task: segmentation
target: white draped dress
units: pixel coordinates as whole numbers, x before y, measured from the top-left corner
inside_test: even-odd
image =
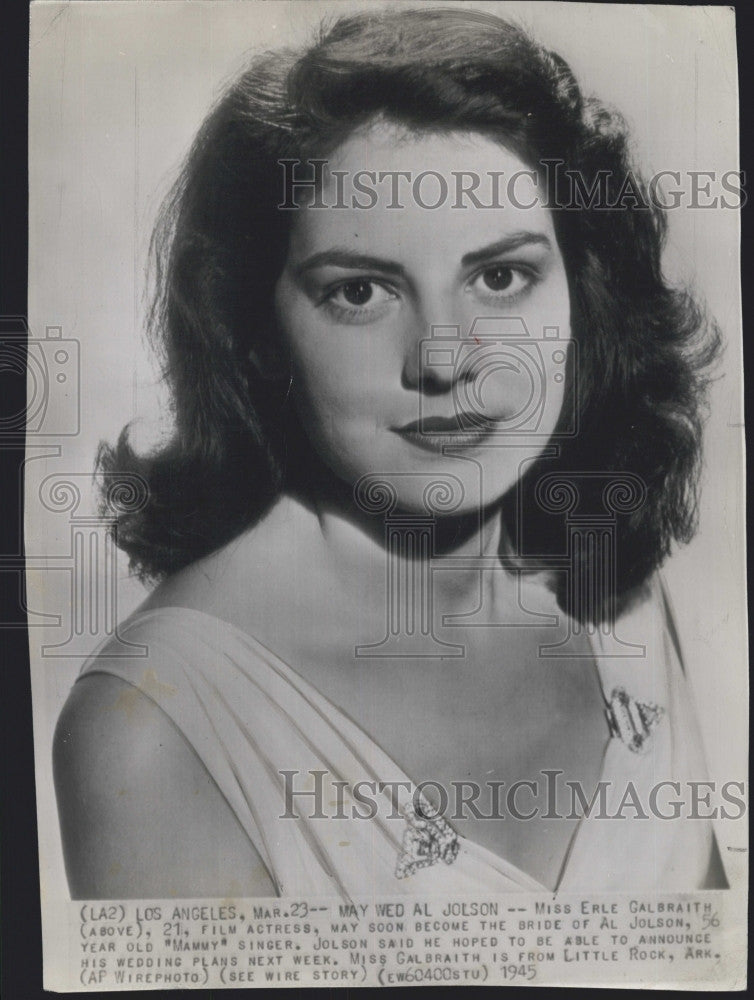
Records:
[[[445,820],[411,814],[413,784],[386,751],[306,680],[261,643],[225,621],[194,609],[167,607],[135,615],[119,632],[126,641],[148,647],[148,657],[109,656],[107,643],[85,663],[80,676],[105,672],[136,687],[164,711],[198,755],[264,862],[280,897],[337,895],[345,899],[367,894],[455,895],[521,891],[547,891],[543,885],[492,852],[457,834]],[[647,808],[657,783],[699,781],[706,777],[701,743],[666,597],[659,579],[654,581],[650,598],[618,622],[624,635],[639,639],[646,651],[640,658],[604,656],[604,636],[597,630],[590,636],[606,706],[606,746],[600,776],[606,783],[606,814],[615,814],[630,782],[648,817],[639,819],[631,806],[623,808],[623,819],[601,819],[598,807],[578,821],[558,883],[558,891],[692,890],[703,885],[714,839],[709,821],[662,818]],[[299,795],[287,802],[282,769],[298,772],[288,785],[299,792],[321,782],[327,817],[317,819],[312,799]],[[359,818],[367,809],[351,796],[360,781],[379,806],[373,819]],[[656,800],[657,812],[669,813],[667,787]]]

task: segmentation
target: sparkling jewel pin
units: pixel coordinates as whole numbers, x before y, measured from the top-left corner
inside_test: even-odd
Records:
[[[614,689],[605,711],[611,736],[619,738],[634,753],[645,753],[648,749],[652,732],[665,713],[665,709],[653,702],[640,702],[631,697],[622,686]]]
[[[458,836],[447,821],[432,808],[425,800],[416,805],[409,803],[402,811],[407,824],[403,834],[402,847],[398,857],[395,873],[397,879],[407,878],[420,869],[431,866],[441,861],[448,865],[454,863],[459,851]]]

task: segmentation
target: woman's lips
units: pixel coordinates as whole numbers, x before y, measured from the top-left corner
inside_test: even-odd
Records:
[[[497,422],[488,420],[476,413],[462,413],[449,418],[439,417],[426,417],[421,420],[411,422],[399,428],[393,428],[394,432],[418,447],[428,450],[441,452],[446,449],[472,447],[481,444],[492,432]]]

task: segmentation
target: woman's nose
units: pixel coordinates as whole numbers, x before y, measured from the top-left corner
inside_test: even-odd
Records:
[[[462,329],[459,325],[429,324],[424,327],[424,336],[414,338],[407,344],[402,375],[402,381],[405,388],[417,389],[425,394],[441,394],[449,391],[459,378],[465,379],[469,377],[468,367],[461,365],[463,350],[466,342],[462,335]]]

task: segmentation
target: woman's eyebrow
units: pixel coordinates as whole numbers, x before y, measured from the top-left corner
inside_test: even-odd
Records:
[[[321,266],[335,266],[347,269],[368,270],[378,270],[385,273],[399,276],[405,274],[406,268],[400,263],[345,248],[334,247],[311,255],[294,268],[299,275]],[[518,231],[477,250],[467,253],[461,260],[462,266],[469,266],[519,248],[525,245],[539,245],[551,249],[552,243],[548,236],[542,232],[526,231]]]
[[[546,233],[530,231],[520,231],[512,233],[498,241],[464,255],[461,262],[464,267],[476,264],[527,245],[537,245],[552,249],[552,243]]]
[[[334,248],[316,253],[307,258],[295,268],[297,273],[301,274],[315,268],[328,265],[351,269],[370,270],[378,270],[384,273],[396,275],[401,275],[405,273],[405,268],[400,263],[364,254],[346,249]]]

